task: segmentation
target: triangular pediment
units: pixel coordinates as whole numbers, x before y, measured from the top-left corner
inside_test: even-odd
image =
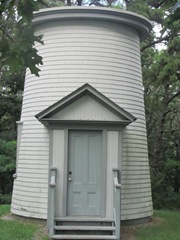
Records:
[[[73,122],[75,123],[79,122],[84,123],[97,123],[120,124],[125,126],[135,120],[135,117],[113,102],[108,98],[99,92],[89,84],[84,85],[65,97],[36,115],[37,119],[47,126],[50,124],[57,123],[61,124]]]

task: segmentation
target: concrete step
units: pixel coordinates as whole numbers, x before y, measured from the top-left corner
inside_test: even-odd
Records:
[[[66,217],[64,218],[55,218],[55,223],[54,230],[55,234],[53,235],[52,239],[60,239],[58,240],[65,239],[71,239],[76,240],[80,239],[89,240],[93,239],[100,240],[116,239],[118,238],[112,234],[115,230],[114,223],[113,219],[101,218],[97,218],[75,217],[77,218],[71,217]]]
[[[87,217],[59,217],[61,218],[56,217],[55,220],[56,221],[70,222],[68,221],[73,222],[113,222],[114,220],[110,218],[95,218],[91,217],[93,218]]]
[[[115,229],[115,227],[113,226],[89,226],[79,225],[69,226],[61,225],[59,226],[54,226],[54,230],[68,230],[66,231],[72,230],[76,230],[91,231],[114,231]]]
[[[112,236],[96,235],[55,235],[51,237],[53,238],[52,239],[60,240],[63,239],[63,240],[68,239],[79,240],[77,239],[89,240],[93,239],[100,240],[116,240],[117,238],[116,236]]]
[[[66,217],[64,218],[55,218],[55,225],[70,225],[74,226],[77,225],[94,226],[112,226],[113,224],[113,219],[101,218],[87,218],[83,217],[83,218],[78,217],[76,218],[70,217]]]

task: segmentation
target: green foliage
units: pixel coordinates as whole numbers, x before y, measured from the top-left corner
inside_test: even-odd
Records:
[[[12,181],[12,176],[15,171],[15,166],[16,148],[16,143],[15,141],[11,141],[7,142],[3,140],[0,139],[0,204],[9,203],[10,203],[10,198],[12,190],[12,185],[13,179]]]
[[[166,187],[165,177],[163,173],[158,173],[156,177],[154,176],[151,181],[152,188],[153,206],[156,209],[161,209],[163,208],[165,204],[164,199],[165,201]]]
[[[162,208],[168,209],[170,210],[174,210],[172,211],[176,210],[179,211],[180,207],[180,194],[175,193],[170,191],[169,194],[168,193],[165,197],[164,203]]]
[[[14,141],[6,142],[2,140],[0,140],[0,163],[1,161],[0,169],[0,173],[9,172],[10,172],[14,171],[15,165],[14,166],[14,161],[16,154],[16,142]]]
[[[165,18],[164,24],[164,28],[162,30],[162,35],[169,29],[173,27],[178,28],[179,28],[178,21],[179,23],[180,15],[180,8],[177,8],[173,14],[171,14]]]
[[[38,64],[42,64],[42,57],[38,55],[38,53],[35,47],[35,42],[42,43],[42,36],[34,36],[34,30],[32,26],[33,11],[38,10],[39,4],[44,4],[43,1],[25,0],[27,1],[21,0],[11,0],[7,1],[1,0],[0,5],[0,51],[0,66],[2,69],[6,67],[10,73],[21,72],[25,67],[29,68],[32,73],[38,76],[39,69],[37,66]]]
[[[16,123],[20,118],[21,107],[22,101],[22,96],[24,81],[25,72],[19,73],[21,74],[15,73],[11,74],[6,70],[5,69],[1,72],[0,85],[0,139],[7,141],[15,140],[16,138]]]
[[[180,183],[179,173],[180,151],[180,113],[179,109],[180,83],[179,73],[180,65],[180,46],[179,31],[180,21],[176,14],[169,11],[176,2],[177,1],[157,1],[151,0],[147,2],[150,8],[149,17],[155,24],[159,23],[162,29],[162,33],[160,37],[155,37],[153,33],[142,45],[142,56],[143,76],[145,92],[146,120],[147,118],[147,132],[149,151],[149,156],[151,172],[153,201],[154,207],[158,209],[163,208],[179,208],[178,199],[179,199]],[[161,52],[155,45],[159,43],[164,43],[165,47]],[[142,11],[144,11],[145,6],[143,6]]]
[[[1,194],[0,192],[0,204],[10,204],[11,203],[11,199],[12,195],[10,194]]]
[[[45,4],[44,6],[46,9],[47,5],[49,7],[60,7],[65,5],[65,3],[64,2],[60,0],[61,1],[53,0],[44,0]],[[43,9],[43,6],[42,7]]]
[[[168,161],[167,162],[165,166],[165,174],[168,179],[173,182],[175,177],[177,176],[180,182],[180,161],[170,160]]]

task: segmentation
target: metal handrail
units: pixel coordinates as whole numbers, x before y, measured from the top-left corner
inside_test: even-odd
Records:
[[[120,173],[119,169],[113,169],[113,185],[114,199],[114,203],[113,210],[115,226],[115,235],[117,236],[117,240],[120,240],[121,221],[121,184],[119,183],[120,181]]]

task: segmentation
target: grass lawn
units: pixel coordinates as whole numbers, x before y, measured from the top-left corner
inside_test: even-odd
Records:
[[[155,211],[154,214],[154,219],[152,223],[146,224],[142,226],[137,228],[137,240],[180,240],[180,211],[167,211],[162,210],[158,211]]]
[[[10,206],[8,205],[0,205],[0,240],[48,240],[48,238],[40,231],[41,227],[39,224],[25,223],[21,221],[15,220],[7,220],[1,219],[2,216],[8,214],[10,211]]]
[[[162,211],[155,211],[154,214],[153,221],[149,223],[137,226],[128,227],[124,230],[123,235],[121,240],[180,240],[180,211],[166,211],[160,210]],[[43,229],[44,229],[42,225],[38,224],[24,222],[16,220],[6,220],[1,218],[4,214],[5,215],[9,214],[10,210],[10,205],[0,205],[0,236],[0,240],[48,240],[46,233]]]

